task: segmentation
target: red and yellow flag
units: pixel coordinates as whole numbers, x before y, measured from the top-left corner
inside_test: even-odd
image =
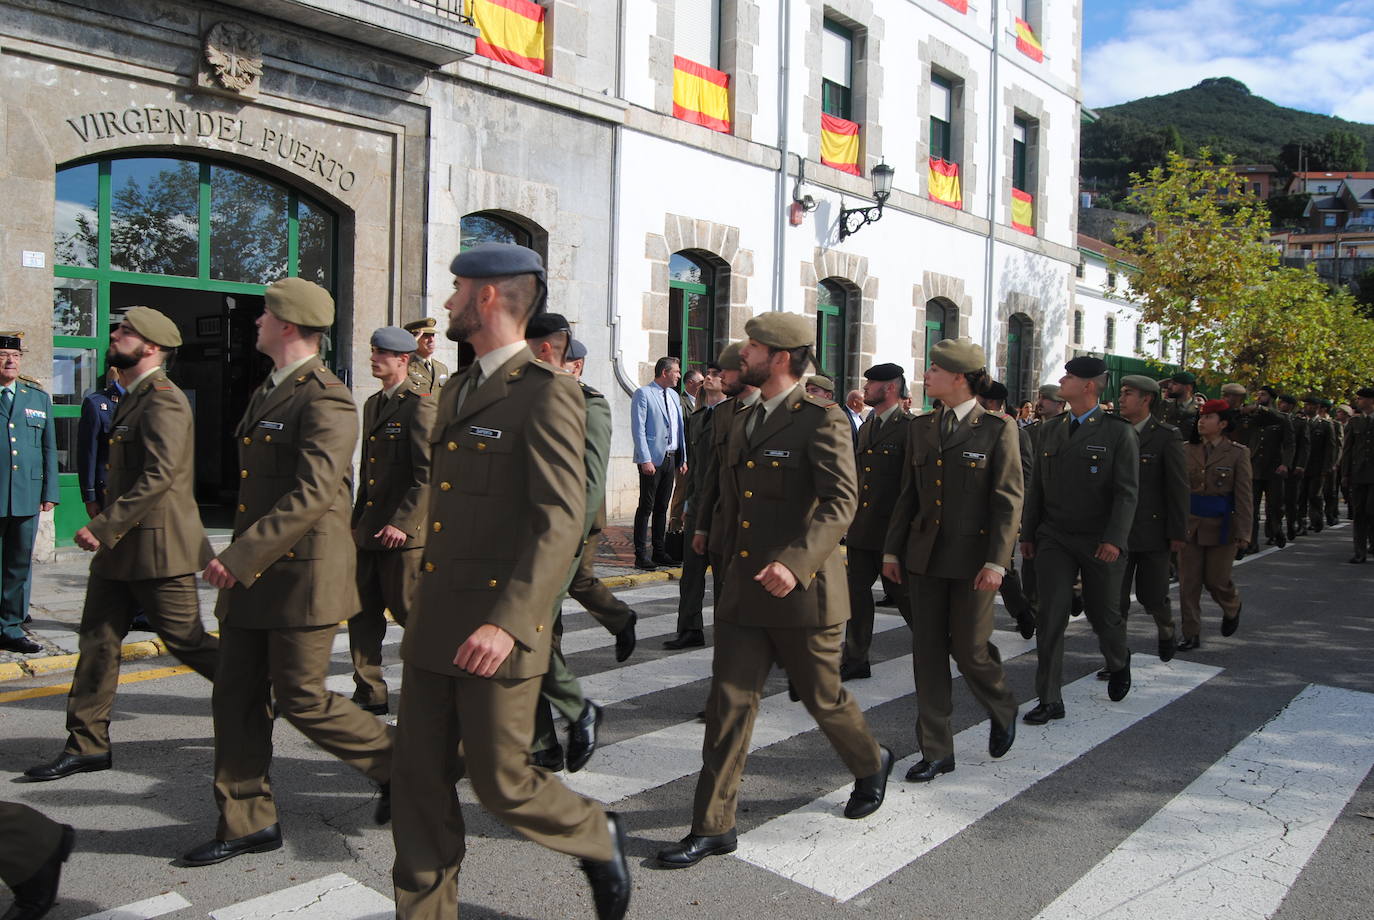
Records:
[[[1041,44],[1032,27],[1024,20],[1018,17],[1015,21],[1016,33],[1016,48],[1037,62],[1042,62],[1044,56]]]
[[[937,157],[931,157],[929,161],[929,197],[934,201],[956,209],[962,209],[962,196],[959,175],[959,166]]]
[[[721,132],[729,133],[731,129],[729,112],[728,75],[724,73],[694,62],[680,56],[674,56],[673,105],[673,114],[677,118]]]
[[[1011,222],[1014,229],[1031,235],[1035,235],[1033,196],[1027,192],[1012,188]]]
[[[943,0],[947,5],[953,8],[960,13],[966,14],[968,10],[968,0]]]
[[[471,0],[471,14],[480,34],[476,43],[477,53],[503,63],[540,74],[545,73],[545,51],[544,8],[528,0]]]
[[[862,174],[858,165],[859,155],[859,125],[837,117],[822,113],[821,150],[821,163],[826,165],[857,176]]]

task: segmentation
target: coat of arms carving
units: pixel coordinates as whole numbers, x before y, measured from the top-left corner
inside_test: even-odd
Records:
[[[263,71],[263,61],[260,41],[257,35],[245,26],[233,22],[223,21],[212,26],[205,35],[204,48],[205,58],[216,82],[225,89],[242,94],[255,94]]]

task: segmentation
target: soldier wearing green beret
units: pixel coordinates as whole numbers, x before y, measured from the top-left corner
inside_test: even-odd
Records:
[[[408,370],[410,375],[424,392],[435,394],[436,399],[440,388],[448,381],[450,374],[449,368],[433,356],[436,346],[437,323],[434,317],[427,317],[404,324],[403,328],[415,337],[415,347],[410,356]]]
[[[1353,523],[1352,530],[1354,553],[1349,562],[1357,564],[1365,562],[1368,554],[1374,547],[1374,388],[1367,387],[1357,390],[1355,407],[1358,411],[1347,424],[1340,462],[1340,477],[1349,494]]]
[[[1274,387],[1264,386],[1257,389],[1249,403],[1245,403],[1246,391],[1240,385],[1232,383],[1222,387],[1223,398],[1240,413],[1238,425],[1228,436],[1243,443],[1250,451],[1253,482],[1253,504],[1252,533],[1248,552],[1257,551],[1261,497],[1264,501],[1264,527],[1268,544],[1283,547],[1287,542],[1283,525],[1283,493],[1284,481],[1293,466],[1296,445],[1293,427],[1287,416],[1278,410],[1275,401],[1278,394]]]
[[[1309,450],[1308,461],[1299,488],[1297,516],[1305,532],[1319,533],[1324,529],[1323,486],[1336,457],[1331,421],[1321,417],[1321,397],[1309,393],[1302,401],[1301,414],[1309,429]]]
[[[1291,466],[1281,485],[1284,521],[1287,540],[1291,541],[1306,533],[1305,520],[1300,501],[1307,470],[1310,463],[1312,429],[1306,417],[1298,411],[1298,399],[1287,392],[1276,395],[1274,406],[1287,419],[1294,436],[1294,452]]]
[[[1186,371],[1181,371],[1164,381],[1159,382],[1161,387],[1167,387],[1167,392],[1162,393],[1161,405],[1157,408],[1162,411],[1162,418],[1165,423],[1178,428],[1184,441],[1191,439],[1196,432],[1198,411],[1202,401],[1196,390],[1196,375]]]
[[[1330,425],[1331,441],[1328,455],[1329,465],[1323,476],[1321,495],[1323,517],[1327,526],[1334,526],[1339,520],[1339,498],[1340,494],[1339,473],[1339,460],[1343,444],[1344,425],[1333,416],[1334,401],[1322,396],[1318,410],[1318,418]]]

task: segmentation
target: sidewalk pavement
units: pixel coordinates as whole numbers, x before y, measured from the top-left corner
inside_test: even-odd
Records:
[[[73,547],[59,550],[54,561],[34,564],[32,572],[29,635],[45,649],[33,655],[21,655],[0,651],[0,681],[45,675],[75,669],[79,638],[78,634],[91,556]],[[682,567],[662,568],[655,571],[643,571],[633,568],[632,524],[626,523],[609,524],[602,533],[595,566],[596,573],[609,588],[620,588],[679,578]],[[127,636],[121,655],[126,660],[150,658],[168,654],[162,643],[153,633],[135,632]],[[203,582],[198,582],[202,619],[208,631],[219,629],[214,610],[217,591]],[[212,546],[218,549],[230,542],[227,534],[217,534],[210,537]]]

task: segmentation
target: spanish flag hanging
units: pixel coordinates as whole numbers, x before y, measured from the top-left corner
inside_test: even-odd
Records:
[[[1024,20],[1018,17],[1015,21],[1016,33],[1016,47],[1020,51],[1037,62],[1043,62],[1043,49],[1039,40],[1031,26]]]
[[[962,209],[962,197],[958,164],[948,162],[939,157],[930,157],[929,162],[929,197],[934,201],[956,209]]]
[[[859,125],[841,118],[822,113],[821,150],[821,163],[826,165],[857,176],[862,174],[858,165],[859,155]]]
[[[943,0],[946,4],[962,14],[966,14],[968,10],[968,0]]]
[[[1033,196],[1027,192],[1012,188],[1011,221],[1013,228],[1024,233],[1034,235],[1034,217]]]
[[[509,65],[541,74],[545,73],[545,51],[544,8],[528,0],[471,0],[471,14],[480,34],[476,43],[476,53]]]
[[[728,75],[724,73],[694,62],[680,56],[674,56],[673,113],[676,118],[706,127],[724,133],[729,133],[731,129],[729,112]]]

